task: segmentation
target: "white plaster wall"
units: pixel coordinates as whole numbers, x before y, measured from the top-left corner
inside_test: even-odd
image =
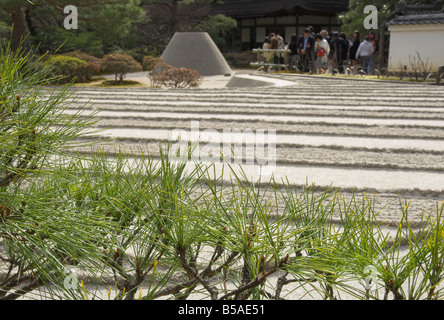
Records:
[[[419,25],[389,26],[390,36],[389,63],[389,70],[398,71],[400,70],[400,66],[407,66],[408,70],[411,70],[409,59],[410,56],[415,57],[417,51],[425,62],[429,58],[429,64],[432,64],[432,71],[436,71],[439,66],[444,66],[444,24],[434,24],[432,25]]]

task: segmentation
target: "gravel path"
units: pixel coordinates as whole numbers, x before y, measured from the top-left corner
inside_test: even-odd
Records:
[[[248,130],[276,130],[276,176],[282,178],[286,176],[298,187],[312,181],[321,188],[331,185],[342,189],[346,197],[352,192],[373,194],[383,219],[394,222],[400,217],[399,197],[411,200],[410,215],[418,220],[424,210],[436,210],[437,202],[444,201],[444,88],[435,85],[337,79],[283,74],[270,77],[295,82],[291,86],[178,90],[136,89],[75,88],[79,101],[66,112],[76,112],[79,107],[88,101],[92,102],[91,111],[99,110],[97,127],[104,130],[99,134],[104,138],[112,138],[126,150],[143,147],[153,154],[158,153],[158,143],[167,139],[170,131],[178,128],[190,133],[192,121],[198,121],[201,133],[208,129],[219,131],[239,129],[244,136]],[[247,166],[247,171],[254,175],[256,168]]]

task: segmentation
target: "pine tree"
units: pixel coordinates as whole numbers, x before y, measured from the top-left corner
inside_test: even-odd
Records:
[[[69,5],[78,7],[78,20],[85,22],[83,32],[87,32],[93,30],[97,37],[101,39],[105,49],[113,41],[125,37],[130,31],[132,22],[141,19],[143,12],[140,7],[140,0],[91,0],[87,1],[75,0],[43,0],[30,2],[30,0],[0,0],[0,8],[11,16],[13,31],[11,42],[11,47],[14,52],[23,46],[23,42],[29,33],[36,33],[35,29],[37,26],[32,24],[34,20],[39,18],[32,14],[34,11],[45,15],[45,24],[49,20],[57,23],[61,29],[65,17],[64,8]]]
[[[142,0],[141,6],[145,9],[146,13],[147,19],[141,26],[142,33],[147,45],[155,48],[158,53],[162,52],[171,37],[177,32],[181,32],[204,31],[208,32],[215,42],[221,47],[225,44],[225,35],[233,30],[236,25],[236,21],[232,18],[221,15],[212,15],[211,9],[213,4],[217,2],[224,2],[220,0],[215,1],[211,0]]]

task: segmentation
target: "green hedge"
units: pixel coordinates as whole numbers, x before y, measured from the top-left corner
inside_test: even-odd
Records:
[[[88,72],[88,65],[86,61],[73,57],[66,56],[60,55],[55,55],[57,56],[52,56],[48,59],[48,63],[52,66],[52,72],[53,76],[58,76],[61,82],[68,82],[73,81],[78,82],[82,82],[86,80]]]
[[[72,57],[85,61],[87,64],[86,70],[84,70],[84,75],[88,81],[91,79],[93,75],[100,73],[103,69],[103,63],[102,59],[96,57],[88,53],[76,50],[68,53],[63,54],[66,56],[71,57]]]

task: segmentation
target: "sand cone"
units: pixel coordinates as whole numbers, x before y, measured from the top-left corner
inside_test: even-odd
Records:
[[[232,71],[219,49],[209,35],[205,32],[187,32],[185,33],[176,33],[171,40],[162,55],[164,62],[177,68],[182,67],[195,70],[205,76],[222,75],[231,75]]]

